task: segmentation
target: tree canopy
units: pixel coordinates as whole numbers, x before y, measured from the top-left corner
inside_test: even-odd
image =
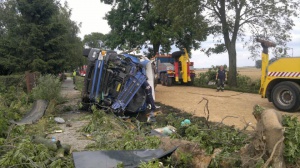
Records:
[[[289,41],[291,37],[289,32],[294,25],[292,18],[298,16],[299,0],[286,0],[282,1],[272,0],[234,0],[230,1],[220,0],[203,0],[202,4],[206,18],[209,24],[211,34],[223,38],[216,45],[217,48],[210,50],[217,53],[227,51],[229,58],[229,86],[236,86],[237,84],[236,78],[237,74],[236,67],[237,54],[236,49],[236,44],[237,40],[243,41],[245,37],[250,35],[250,42],[259,37],[270,40],[274,40],[278,45],[284,46]],[[254,55],[258,54],[255,48],[259,47],[259,44],[249,46],[250,51]]]
[[[171,1],[165,2],[145,0],[132,0],[128,1],[118,0],[114,1],[108,0],[101,0],[101,2],[112,5],[112,10],[107,13],[106,18],[111,28],[111,32],[107,35],[107,45],[111,48],[127,49],[134,48],[140,48],[143,46],[150,49],[152,56],[159,51],[161,46],[162,52],[169,52],[171,49],[171,45],[175,44],[181,48],[187,48],[189,52],[193,48],[199,48],[200,41],[206,40],[206,29],[207,25],[203,20],[203,18],[198,11],[194,9],[192,5],[188,7],[196,13],[191,15],[189,12],[182,12],[181,18],[176,14],[178,6],[173,6],[177,3]],[[175,4],[172,6],[167,6],[167,3]],[[164,7],[171,7],[168,9],[162,7]],[[148,46],[152,44],[152,48]],[[187,6],[190,3],[186,3]]]
[[[0,74],[2,75],[29,70],[30,71],[38,71],[42,73],[51,73],[56,74],[65,70],[79,65],[83,60],[81,54],[82,46],[81,39],[77,37],[79,30],[79,25],[75,22],[70,20],[71,12],[67,5],[63,6],[57,1],[53,0],[38,0],[34,1],[26,0],[8,0],[1,4],[0,13],[0,21],[1,25],[0,30],[1,35],[0,44],[0,55],[1,59],[0,64]]]

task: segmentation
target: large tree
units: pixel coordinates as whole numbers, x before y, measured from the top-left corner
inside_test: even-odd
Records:
[[[208,28],[207,30],[208,23],[204,19],[202,15],[201,5],[201,1],[197,0],[181,1],[183,0],[151,0],[153,7],[154,11],[159,17],[167,22],[169,26],[166,28],[171,32],[169,35],[170,37],[169,41],[173,41],[178,48],[186,48],[189,52],[193,49],[199,49],[201,41],[205,40],[208,34]]]
[[[109,0],[101,0],[102,2],[113,5],[112,9],[105,17],[108,21],[112,31],[108,35],[106,44],[112,48],[120,47],[118,49],[127,48],[125,49],[136,48],[141,48],[143,45],[147,47],[152,44],[152,56],[159,51],[161,46],[163,52],[169,52],[174,43],[181,48],[187,48],[189,52],[193,48],[199,47],[198,41],[204,40],[206,36],[206,31],[201,30],[205,30],[207,24],[202,21],[203,17],[201,17],[198,11],[191,17],[183,22],[183,17],[172,18],[176,12],[168,13],[168,9],[164,9],[159,5],[166,5],[159,2],[160,1],[144,0],[129,0],[131,1],[117,0],[113,1]]]
[[[278,44],[283,46],[291,39],[289,32],[294,24],[292,19],[294,16],[298,16],[299,0],[232,0],[228,1],[222,0],[203,0],[202,3],[206,17],[209,21],[209,26],[211,27],[211,31],[213,35],[222,37],[222,41],[216,45],[217,48],[210,51],[220,52],[227,51],[229,59],[229,86],[236,86],[237,82],[236,78],[237,74],[237,68],[236,64],[237,58],[236,44],[239,38],[242,42],[247,34],[253,42],[253,38],[261,37],[267,39],[273,39]],[[254,51],[252,46],[251,51]]]
[[[0,55],[1,59],[0,64],[0,73],[5,75],[16,72],[28,71],[39,71],[43,73],[51,73],[56,74],[70,68],[77,66],[83,59],[80,55],[82,47],[81,39],[77,37],[79,30],[78,24],[70,20],[71,12],[66,5],[62,6],[58,1],[52,0],[38,0],[34,1],[28,0],[9,0],[1,4],[0,15],[0,31],[1,35],[0,44]]]

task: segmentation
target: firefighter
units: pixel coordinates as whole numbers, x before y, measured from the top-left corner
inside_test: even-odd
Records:
[[[225,71],[223,66],[220,66],[220,67],[216,75],[217,87],[217,92],[221,91],[220,90],[220,88],[223,93],[224,90],[224,84],[227,79],[226,70]]]

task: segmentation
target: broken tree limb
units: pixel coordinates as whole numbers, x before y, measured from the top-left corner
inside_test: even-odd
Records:
[[[42,144],[44,145],[49,149],[53,151],[57,151],[58,149],[56,143],[51,141],[51,139],[47,139],[39,136],[33,136],[32,138],[32,142],[38,144]]]
[[[47,139],[43,137],[37,136],[33,136],[32,138],[32,142],[38,144],[42,144],[44,145],[49,149],[53,151],[56,151],[57,152],[57,156],[62,156],[63,158],[64,154],[69,154],[73,151],[71,151],[71,146],[67,144],[60,144],[62,143],[58,140],[54,142],[50,139]]]
[[[205,100],[206,102],[205,106],[204,107],[204,113],[207,117],[206,118],[206,124],[208,128],[210,128],[209,121],[210,114],[208,106],[209,100],[203,97],[202,100],[200,100],[198,104],[199,104]],[[206,113],[207,110],[207,115]]]
[[[263,168],[267,168],[272,160],[273,158],[278,145],[282,143],[284,139],[284,137],[282,137],[275,145],[271,154],[271,155],[266,162],[263,167]]]
[[[65,157],[64,156],[65,150],[63,148],[59,148],[56,153],[56,157],[61,158]]]
[[[268,109],[266,110],[257,105],[254,108],[253,114],[257,121],[257,123],[255,131],[250,143],[245,146],[245,147],[241,149],[241,158],[243,167],[254,167],[258,162],[263,161],[265,162],[264,167],[268,166],[272,166],[274,168],[286,168],[285,163],[283,158],[284,144],[283,142],[284,138],[284,129],[281,123],[282,121],[281,114],[273,109]]]
[[[66,144],[62,144],[62,146],[61,146],[64,150],[65,154],[71,154],[72,152],[72,150],[71,145]]]

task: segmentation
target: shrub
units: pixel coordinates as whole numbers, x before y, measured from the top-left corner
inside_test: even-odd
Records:
[[[32,93],[33,97],[35,100],[42,99],[50,101],[52,99],[60,99],[61,84],[60,79],[52,75],[48,74],[48,75],[41,76],[38,80],[37,85],[34,89],[33,87]]]

